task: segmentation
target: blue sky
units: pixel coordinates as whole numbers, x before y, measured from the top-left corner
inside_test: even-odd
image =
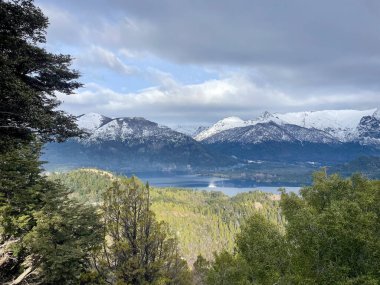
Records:
[[[79,1],[37,0],[37,4],[51,20],[47,36],[47,49],[57,53],[71,54],[75,59],[72,65],[82,73],[81,81],[86,85],[73,96],[59,96],[63,102],[62,109],[77,115],[89,112],[97,112],[111,117],[124,116],[138,116],[169,125],[200,125],[209,124],[227,116],[237,116],[251,120],[266,110],[273,112],[284,112],[329,109],[368,109],[380,106],[380,2],[375,0],[302,1],[298,0],[281,1],[237,0],[233,1],[219,0],[170,0],[155,1],[151,0],[83,0]]]

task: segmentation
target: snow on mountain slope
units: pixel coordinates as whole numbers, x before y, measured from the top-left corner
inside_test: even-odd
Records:
[[[251,122],[249,121],[245,121],[238,117],[228,117],[219,121],[215,124],[214,125],[198,134],[195,138],[196,140],[201,141],[222,131],[234,128],[247,126],[251,124]]]
[[[61,144],[53,143],[46,145],[45,152],[50,162],[56,165],[68,165],[72,167],[81,167],[85,166],[100,167],[112,169],[129,169],[135,171],[163,170],[167,171],[178,170],[182,171],[200,167],[221,167],[235,164],[235,159],[223,154],[215,154],[207,149],[204,145],[196,141],[192,137],[175,131],[169,128],[139,117],[125,117],[112,119],[92,113],[78,117],[79,126],[88,132],[86,137],[71,139]]]
[[[379,112],[377,111],[371,116],[364,116],[361,120],[356,130],[357,130],[358,137],[362,144],[373,144],[380,145],[380,119]]]
[[[361,111],[355,110],[329,110],[309,112],[290,113],[282,114],[276,114],[280,119],[290,124],[293,124],[308,128],[314,128],[326,131],[337,138],[342,141],[348,141],[356,136],[355,130],[359,124],[361,119],[365,116],[372,116],[377,109],[372,109],[368,110]]]
[[[88,143],[97,143],[107,141],[114,141],[127,142],[130,144],[143,143],[147,141],[153,142],[164,141],[178,142],[187,140],[187,136],[181,133],[175,131],[165,126],[161,126],[156,123],[150,121],[143,118],[135,117],[130,118],[126,117],[124,118],[118,118],[112,119],[108,122],[93,130],[89,137],[84,139],[83,142]]]
[[[334,128],[351,129],[355,129],[359,123],[362,117],[367,116],[372,116],[378,109],[362,110],[327,110],[319,111],[299,112],[295,113],[275,114],[280,118],[288,123],[298,125],[304,127],[309,128],[313,127],[319,129]]]
[[[370,109],[362,111],[354,110],[330,110],[320,111],[298,112],[288,113],[282,114],[265,112],[260,116],[254,120],[250,120],[244,121],[238,118],[235,120],[230,120],[230,118],[223,119],[208,129],[202,132],[195,137],[196,140],[201,141],[205,140],[221,132],[231,129],[246,126],[253,126],[260,123],[274,122],[279,125],[283,125],[287,124],[299,126],[304,128],[320,130],[329,134],[334,138],[344,142],[358,139],[359,134],[358,133],[357,128],[363,117],[368,116],[374,117],[379,116],[379,111],[376,109]]]
[[[88,132],[92,132],[94,131],[103,125],[111,121],[112,119],[96,113],[89,113],[81,115],[77,119],[77,124],[79,128],[83,130]]]
[[[264,123],[258,123],[254,125],[226,130],[216,134],[203,141],[207,143],[218,143],[223,142],[249,144],[256,144],[269,141],[276,142],[299,142],[322,143],[338,143],[340,142],[325,132],[320,130],[304,128],[296,125],[286,124],[280,125],[272,121]]]
[[[226,142],[257,143],[267,141],[294,141],[324,143],[347,142],[359,142],[363,144],[380,144],[380,116],[377,108],[363,111],[351,110],[327,110],[323,111],[288,113],[282,114],[265,112],[254,120],[245,121],[237,117],[229,117],[219,121],[208,129],[198,129],[199,133],[195,136],[196,140],[209,143]],[[120,118],[112,119],[96,113],[90,113],[78,117],[78,126],[91,134],[81,141],[85,143],[98,143],[104,141],[118,141],[131,143],[156,142],[177,142],[184,141],[186,136],[185,131],[179,132],[142,118]],[[196,127],[192,126],[191,130],[186,127],[187,131],[194,131]],[[178,129],[186,129],[180,126],[179,125]]]

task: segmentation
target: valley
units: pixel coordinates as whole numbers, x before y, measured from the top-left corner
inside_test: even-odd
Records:
[[[261,213],[269,220],[282,227],[284,221],[279,210],[279,193],[274,194],[257,191],[252,191],[231,196],[215,191],[201,191],[179,188],[151,187],[152,209],[159,220],[166,221],[175,235],[179,238],[181,254],[187,261],[189,265],[193,264],[199,253],[211,261],[214,252],[219,252],[224,249],[229,251],[233,251],[235,235],[239,232],[240,226],[245,220],[255,212]],[[62,184],[72,191],[72,196],[86,203],[97,204],[102,200],[102,196],[106,189],[110,187],[113,180],[120,177],[105,171],[92,169],[81,169],[63,173],[56,173],[49,176],[50,180],[60,180]]]

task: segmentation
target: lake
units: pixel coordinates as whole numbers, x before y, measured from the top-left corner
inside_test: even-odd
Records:
[[[246,180],[227,179],[209,176],[191,175],[183,175],[173,174],[159,175],[150,173],[139,173],[141,174],[136,174],[142,181],[147,182],[152,186],[159,187],[168,187],[185,188],[212,191],[220,191],[230,196],[233,196],[239,193],[259,190],[271,193],[279,193],[278,188],[284,188],[290,192],[299,192],[300,187],[281,185],[261,185],[254,181]]]

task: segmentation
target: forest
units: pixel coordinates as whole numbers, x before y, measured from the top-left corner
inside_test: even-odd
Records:
[[[152,202],[152,210],[156,215],[158,219],[168,223],[172,231],[178,237],[181,254],[191,267],[199,254],[200,254],[210,261],[213,257],[214,252],[219,252],[224,249],[231,252],[234,247],[234,237],[239,231],[241,224],[254,213],[259,212],[270,221],[282,228],[284,222],[279,209],[279,195],[275,195],[258,191],[240,194],[230,197],[220,192],[199,191],[195,190],[170,188],[150,188],[150,198]],[[112,185],[112,180],[119,178],[106,171],[92,169],[81,169],[64,173],[54,173],[48,176],[51,180],[59,181],[72,192],[71,197],[75,198],[82,202],[86,202],[96,204],[101,203],[104,191]]]

